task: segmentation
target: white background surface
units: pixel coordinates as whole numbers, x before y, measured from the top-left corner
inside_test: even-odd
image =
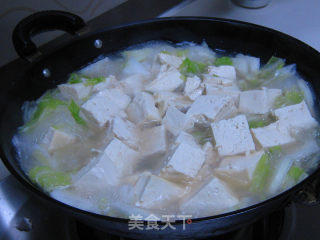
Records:
[[[170,11],[162,15],[163,17],[170,16],[199,16],[216,17],[234,19],[266,26],[288,34],[305,42],[319,51],[320,51],[320,0],[272,0],[268,6],[260,9],[248,9],[236,6],[229,0],[197,0],[182,8],[175,11]]]

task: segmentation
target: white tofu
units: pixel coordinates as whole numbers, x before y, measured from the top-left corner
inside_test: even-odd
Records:
[[[181,111],[183,111],[190,107],[192,103],[187,97],[181,95],[181,94],[175,92],[171,92],[166,91],[162,92],[159,92],[154,94],[154,98],[157,106],[162,116],[163,115],[166,113],[168,107],[171,106],[175,107]]]
[[[285,124],[287,125],[291,132],[292,131],[296,131],[302,129],[306,129],[314,127],[318,125],[317,121],[312,117],[307,105],[306,104],[304,100],[300,103],[295,105],[288,106],[281,108],[277,109],[274,111],[274,115],[281,121]]]
[[[262,147],[267,148],[280,145],[289,144],[295,141],[295,139],[291,136],[287,126],[285,122],[277,121],[273,123],[268,125],[269,126],[259,128],[251,129],[251,131],[253,135],[258,142]]]
[[[202,95],[204,88],[201,84],[201,80],[199,77],[195,76],[191,77],[187,77],[187,78],[184,90],[184,95],[188,97],[190,98],[188,99],[195,100],[198,96]]]
[[[219,67],[213,66],[208,66],[208,72],[210,75],[223,78],[233,80],[233,81],[236,80],[236,72],[234,67],[233,66],[223,65],[221,66],[217,66]]]
[[[198,76],[194,76],[192,77],[187,77],[184,90],[184,93],[187,94],[191,93],[199,87],[200,87],[201,81],[201,80]]]
[[[230,79],[216,76],[217,75],[203,74],[203,81],[205,84],[209,84],[214,85],[218,87],[226,87],[231,86],[236,84],[236,83],[234,79]]]
[[[49,127],[49,129],[45,136],[44,135],[43,144],[44,144],[48,147],[48,151],[49,153],[53,153],[53,152],[69,145],[70,144],[74,143],[76,141],[76,137],[72,135],[57,129],[55,129],[51,127]]]
[[[115,136],[126,144],[130,147],[134,149],[138,149],[139,142],[138,137],[138,130],[133,123],[129,122],[131,121],[123,120],[123,119],[119,117],[115,117],[113,121],[113,124],[112,129]]]
[[[221,119],[225,118],[237,112],[237,109],[234,102],[233,98],[228,96],[203,95],[205,96],[200,96],[196,99],[187,112],[187,115],[195,119],[201,115],[205,116],[206,117],[212,121],[217,121]]]
[[[164,208],[173,201],[179,199],[183,195],[184,191],[182,188],[175,184],[157,176],[149,174],[143,174],[138,181],[136,185],[138,189],[134,189],[136,195],[139,199],[135,205],[145,209],[153,208],[155,209]]]
[[[205,84],[206,94],[207,95],[225,96],[229,96],[232,97],[236,105],[238,106],[239,102],[241,90],[240,92],[239,88],[235,85],[230,86],[226,87],[223,87],[210,84]]]
[[[193,121],[189,121],[191,120],[183,113],[176,108],[174,107],[169,106],[166,113],[165,117],[164,117],[162,122],[163,124],[166,128],[169,131],[175,136],[176,136],[183,130],[189,129],[193,127]]]
[[[145,76],[144,76],[140,74],[133,74],[135,75],[131,75],[121,81],[121,85],[123,86],[124,92],[130,96],[133,96],[137,94],[143,90],[144,88],[145,80]]]
[[[105,90],[100,92],[91,97],[90,99],[81,106],[81,108],[83,112],[89,120],[99,127],[101,128],[106,126],[106,124],[116,116],[126,117],[124,116],[126,116],[124,112],[122,110],[114,101],[110,99],[110,97],[108,89]]]
[[[264,153],[264,151],[260,151],[247,155],[240,155],[228,157],[223,158],[220,164],[213,172],[220,178],[225,181],[232,186],[239,187],[248,187],[252,179],[253,174],[260,159]]]
[[[120,86],[120,82],[116,79],[114,75],[110,75],[104,79],[106,80],[104,81],[99,83],[93,86],[92,87],[92,93],[96,93],[108,88],[115,88]]]
[[[217,178],[213,178],[212,180],[196,193],[189,199],[187,200],[181,205],[180,210],[184,213],[190,214],[199,213],[203,216],[208,216],[213,215],[224,212],[235,207],[239,202],[239,198],[235,197],[233,193],[224,182]]]
[[[132,173],[138,161],[137,161],[140,156],[138,152],[130,148],[115,137],[109,144],[104,151],[99,162],[95,167],[96,175],[106,178],[107,183],[111,185],[116,185],[120,183],[121,179]]]
[[[111,89],[107,89],[103,90],[103,94],[107,97],[107,101],[112,101],[120,107],[120,109],[125,110],[130,102],[131,100],[131,98],[122,91],[124,90],[117,88],[113,88]]]
[[[231,119],[225,120],[221,120],[220,122],[214,123],[211,125],[213,133],[216,143],[216,148],[220,156],[237,155],[235,154],[247,153],[256,149],[251,135],[246,117],[243,115],[239,115]]]
[[[58,87],[63,97],[67,99],[72,99],[76,101],[76,102],[80,101],[80,100],[88,97],[90,93],[92,86],[86,86],[82,83],[68,84],[67,82],[66,84],[62,84],[58,85]]]
[[[142,131],[140,140],[141,152],[144,156],[149,156],[158,155],[166,153],[167,149],[167,141],[166,130],[165,128],[162,124],[161,126],[157,126],[152,128],[147,128]]]
[[[155,120],[156,121],[160,121],[161,117],[159,111],[155,106],[155,102],[153,98],[153,96],[148,93],[144,92],[140,92],[142,93],[137,94],[133,100],[129,105],[127,109],[127,112],[129,120],[135,123],[139,123],[147,121],[151,121]]]
[[[280,89],[265,89],[261,90],[254,90],[244,91],[240,93],[239,111],[243,113],[262,114],[264,114],[268,112],[272,109],[275,99],[282,94],[282,90]]]
[[[202,166],[205,160],[205,153],[201,148],[201,147],[196,145],[192,145],[182,142],[178,147],[170,159],[166,167],[166,171],[172,173],[180,173],[189,178],[193,178],[195,177]]]
[[[159,73],[155,79],[145,87],[145,89],[152,92],[167,91],[173,91],[180,86],[183,82],[180,72],[177,69],[173,68],[169,68],[168,70],[163,72],[159,72]]]
[[[179,68],[179,67],[182,63],[184,59],[184,57],[179,57],[169,54],[163,53],[159,53],[158,56],[159,59],[162,64],[166,64],[170,66],[175,68]]]
[[[180,144],[183,143],[185,143],[189,145],[193,145],[197,146],[197,143],[192,135],[183,131],[181,131],[179,135],[177,137],[174,143],[173,147],[175,147]]]

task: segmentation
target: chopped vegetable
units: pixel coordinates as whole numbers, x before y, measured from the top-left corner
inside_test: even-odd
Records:
[[[86,123],[84,119],[80,116],[80,108],[74,101],[73,99],[68,107],[69,110],[72,116],[77,123],[81,125],[85,125]]]
[[[68,173],[53,170],[49,167],[45,166],[36,166],[30,170],[28,174],[32,182],[36,183],[46,190],[50,191],[57,187],[62,186],[66,186],[71,184],[71,179]]]
[[[186,58],[182,63],[179,68],[181,72],[183,75],[187,75],[191,73],[192,74],[199,74],[205,71],[206,65],[206,64],[200,62],[192,61],[188,58]]]
[[[69,85],[70,84],[82,83],[82,78],[85,76],[76,73],[72,73],[69,78],[68,81]]]
[[[259,72],[246,78],[245,81],[240,84],[240,86],[242,90],[246,90],[258,88],[262,86],[267,86],[271,83],[275,81],[279,81],[287,77],[290,72],[291,71],[282,71],[282,70],[284,66],[285,62],[283,59],[272,56],[266,64],[261,68]]]
[[[271,147],[267,150],[269,150],[270,154],[274,155],[280,153],[282,151],[282,147],[280,146],[273,146],[275,147]]]
[[[299,91],[293,90],[285,92],[285,94],[280,96],[275,99],[274,106],[276,108],[284,107],[287,106],[297,104],[303,101],[304,97],[303,93]]]
[[[289,171],[288,174],[288,176],[292,178],[295,182],[298,182],[300,178],[304,172],[305,171],[301,168],[296,166],[292,166]]]
[[[269,121],[263,120],[254,120],[247,122],[249,123],[249,127],[252,128],[256,128],[263,127],[269,125]]]
[[[270,158],[270,157],[267,153],[263,154],[258,163],[254,171],[250,188],[250,191],[254,193],[263,193],[268,181],[267,181],[271,173]]]
[[[63,101],[59,99],[53,98],[52,94],[49,92],[42,97],[38,103],[37,108],[30,120],[26,123],[22,129],[22,131],[27,131],[33,129],[38,121],[44,117],[48,116],[52,113],[60,106],[66,106],[66,102]]]
[[[228,65],[233,65],[232,59],[229,57],[224,56],[224,57],[217,58],[214,63],[215,66]]]
[[[90,78],[86,79],[85,83],[83,84],[86,86],[92,86],[105,81],[106,80],[105,77],[98,77],[94,78]]]
[[[213,137],[212,132],[209,128],[202,127],[199,129],[191,132],[191,134],[196,140],[200,145],[204,145],[207,142],[211,142],[213,141]]]

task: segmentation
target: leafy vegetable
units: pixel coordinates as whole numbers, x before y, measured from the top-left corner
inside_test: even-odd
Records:
[[[253,120],[248,122],[249,124],[249,128],[256,128],[263,127],[269,125],[269,121],[265,120]]]
[[[283,68],[285,64],[285,63],[284,59],[279,58],[272,56],[268,61],[260,70],[260,71],[253,75],[247,77],[240,85],[240,86],[242,90],[246,90],[258,88],[262,86],[267,86],[271,83],[275,81],[279,81],[288,77],[291,72],[290,72],[287,68],[285,72]]]
[[[83,84],[86,86],[92,86],[105,81],[106,80],[105,77],[98,77],[94,78],[90,78],[86,79],[85,83]]]
[[[173,55],[179,57],[183,57],[187,56],[188,52],[189,52],[188,49],[178,49],[176,50],[172,52],[171,52],[164,50],[160,52],[168,55]]]
[[[211,128],[204,127],[200,127],[196,130],[191,132],[191,134],[200,145],[203,145],[207,142],[211,142],[213,141],[213,137],[212,132],[210,129]]]
[[[83,83],[82,82],[83,75],[78,74],[76,73],[72,73],[69,78],[68,81],[69,84]]]
[[[38,103],[37,108],[34,113],[30,120],[26,123],[22,129],[22,131],[25,131],[33,129],[33,128],[40,119],[48,116],[58,108],[56,107],[62,106],[66,106],[66,102],[63,101],[59,99],[53,98],[52,94],[49,92],[42,97]]]
[[[282,148],[279,144],[279,146],[270,147],[268,150],[270,154],[275,155],[276,154],[280,154],[278,153],[282,152]]]
[[[214,63],[215,66],[228,65],[233,65],[232,59],[229,57],[224,56],[224,57],[217,58]]]
[[[298,182],[300,178],[302,175],[303,173],[304,175],[304,170],[301,168],[296,166],[292,166],[289,171],[288,174],[288,176],[292,178],[295,182]]]
[[[266,153],[264,154],[263,154],[258,163],[254,171],[251,183],[250,190],[251,192],[256,193],[263,193],[268,181],[267,181],[271,173],[270,156]]]
[[[285,94],[277,97],[275,100],[274,105],[275,108],[278,108],[287,106],[297,104],[303,101],[304,97],[303,93],[299,91],[293,90],[285,92]]]
[[[53,170],[49,167],[45,166],[36,166],[30,170],[28,174],[32,182],[36,183],[43,188],[48,191],[50,191],[59,186],[66,186],[71,184],[71,179],[68,173]]]
[[[80,116],[80,107],[73,101],[75,100],[71,100],[71,102],[68,107],[69,110],[72,116],[77,123],[81,125],[85,125],[86,123],[84,119]]]
[[[186,58],[182,63],[179,68],[179,69],[183,75],[187,75],[191,73],[192,74],[199,74],[204,72],[206,67],[206,64],[199,62],[193,61],[188,58]]]

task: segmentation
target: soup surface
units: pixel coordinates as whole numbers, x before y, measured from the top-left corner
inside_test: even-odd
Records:
[[[206,44],[183,43],[174,45],[163,42],[152,42],[105,57],[71,75],[67,82],[47,92],[36,101],[23,104],[24,122],[13,139],[22,167],[32,181],[57,200],[80,209],[105,215],[126,218],[132,215],[140,215],[144,218],[166,214],[177,216],[183,214],[192,216],[192,218],[210,216],[243,208],[274,196],[298,183],[309,175],[317,166],[319,154],[318,136],[319,126],[314,117],[313,95],[307,83],[297,75],[294,65],[286,65],[284,59],[273,57],[263,66],[259,58],[241,54],[231,55],[221,55],[208,48]]]

